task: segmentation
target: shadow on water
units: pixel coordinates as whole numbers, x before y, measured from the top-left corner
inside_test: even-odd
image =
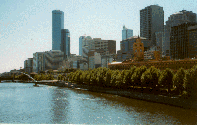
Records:
[[[115,108],[119,108],[119,107],[123,108],[125,112],[132,113],[134,111],[142,115],[139,116],[142,116],[142,119],[152,120],[154,123],[155,118],[157,117],[161,117],[164,119],[169,120],[171,119],[175,122],[173,123],[184,124],[196,124],[197,122],[197,111],[195,110],[189,109],[185,109],[164,104],[156,103],[140,100],[130,98],[126,97],[121,97],[121,96],[103,93],[92,92],[88,91],[78,90],[74,90],[74,92],[78,94],[82,94],[89,95],[92,100],[92,101],[96,101],[98,104],[107,105],[113,106]]]

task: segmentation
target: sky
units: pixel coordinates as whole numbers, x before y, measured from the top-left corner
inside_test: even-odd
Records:
[[[122,29],[124,24],[128,29],[133,29],[133,35],[137,35],[140,34],[140,10],[150,5],[158,5],[163,7],[164,13],[164,22],[167,21],[169,16],[176,12],[183,10],[192,11],[197,14],[197,0],[128,0],[0,0],[0,73],[7,72],[13,69],[20,69],[20,67],[24,68],[24,61],[29,58],[33,58],[33,53],[38,52],[48,51],[52,49],[52,10],[60,10],[64,12],[64,29],[69,29],[70,33],[70,50],[72,54],[79,54],[79,37],[84,35],[89,36],[93,38],[100,38],[106,40],[116,40],[116,51],[120,49],[120,42],[122,39]]]

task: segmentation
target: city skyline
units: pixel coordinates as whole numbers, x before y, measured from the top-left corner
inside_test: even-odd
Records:
[[[24,60],[33,57],[33,53],[38,52],[48,51],[52,49],[52,21],[51,10],[62,10],[64,13],[64,27],[70,30],[70,44],[71,48],[70,52],[74,54],[79,54],[79,37],[85,34],[90,36],[93,38],[111,39],[116,40],[116,50],[120,50],[120,43],[122,36],[122,26],[125,25],[129,29],[133,29],[133,35],[138,35],[140,31],[140,10],[150,5],[158,4],[159,6],[163,7],[164,13],[164,25],[167,20],[169,16],[184,9],[184,10],[191,11],[194,13],[197,13],[196,4],[194,1],[167,1],[163,2],[153,1],[146,2],[140,1],[123,1],[125,2],[119,0],[115,1],[83,1],[83,2],[74,0],[65,2],[61,1],[56,2],[54,1],[36,1],[26,2],[22,0],[9,2],[3,0],[0,2],[1,10],[0,30],[1,48],[0,47],[1,55],[0,57],[1,61],[0,65],[1,67],[0,73],[4,72],[8,72],[13,69],[18,69],[24,66]]]

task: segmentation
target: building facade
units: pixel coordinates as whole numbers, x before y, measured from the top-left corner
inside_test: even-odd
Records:
[[[29,75],[32,71],[33,73],[33,58],[28,58],[28,60],[25,60],[24,63],[24,71],[28,73]]]
[[[117,70],[129,69],[134,66],[139,67],[144,65],[145,66],[148,68],[150,68],[152,66],[161,70],[166,70],[164,69],[169,68],[175,71],[179,70],[179,68],[189,69],[196,65],[197,63],[197,59],[194,59],[190,60],[173,60],[161,61],[163,60],[159,61],[145,61],[137,62],[127,61],[120,63],[114,63],[108,64],[108,67],[113,70],[119,69]]]
[[[164,28],[164,39],[163,43],[162,54],[166,56],[170,56],[170,39],[171,27],[177,26],[184,23],[189,22],[195,22],[197,21],[196,18],[196,14],[191,11],[182,10],[182,11],[177,12],[171,15],[170,16],[166,22],[166,24]]]
[[[80,36],[79,39],[79,55],[83,56],[82,55],[82,42],[84,38],[85,40],[85,36]]]
[[[163,7],[161,7],[157,5],[151,5],[144,8],[145,9],[140,10],[140,36],[143,37],[147,38],[147,39],[151,40],[151,46],[156,46],[156,42],[155,33],[158,32],[163,32],[164,28],[164,14]]]
[[[196,58],[197,54],[197,25],[193,26],[188,27],[188,36],[189,48],[188,52],[189,54],[189,58]]]
[[[140,37],[139,39],[139,35],[138,38],[137,38],[135,43],[133,45],[133,49],[134,59],[137,60],[144,60],[144,44],[142,43]]]
[[[70,33],[68,29],[62,29],[61,32],[61,51],[64,52],[64,57],[65,59],[69,57],[70,57]]]
[[[179,59],[190,58],[190,54],[189,52],[190,48],[189,44],[188,33],[189,33],[188,31],[188,27],[191,26],[195,26],[197,23],[194,22],[194,23],[189,22],[187,23],[188,22],[181,24],[177,26],[171,27],[170,44],[170,54],[172,59]]]
[[[64,58],[64,52],[62,52],[59,50],[50,50],[52,51],[38,52],[34,53],[33,56],[33,72],[40,73],[40,71],[41,71],[50,70],[48,69],[57,70],[60,66],[61,68]]]
[[[61,49],[60,45],[61,47],[61,30],[64,29],[64,12],[59,10],[53,10],[52,13],[52,50],[59,50]]]
[[[128,29],[124,26],[126,25],[123,26],[122,35],[122,40],[128,39],[129,38],[133,36],[133,30],[132,29]]]
[[[120,42],[120,48],[121,50],[117,52],[117,61],[121,61],[129,59],[133,59],[134,56],[133,45],[136,41],[138,39],[138,36],[134,36],[132,37],[131,37],[125,40],[121,41]],[[146,51],[150,49],[151,41],[143,37],[139,37],[140,38],[142,43],[143,43],[144,47],[144,51]]]

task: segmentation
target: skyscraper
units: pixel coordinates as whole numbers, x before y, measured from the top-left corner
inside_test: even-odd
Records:
[[[170,39],[171,27],[177,26],[184,23],[189,22],[196,22],[196,14],[191,11],[181,10],[183,11],[180,11],[169,16],[171,17],[168,17],[168,21],[166,21],[166,24],[164,30],[164,41],[162,46],[164,47],[162,49],[163,53],[162,51],[163,55],[169,56],[170,54],[171,56],[170,51]]]
[[[80,36],[79,39],[79,55],[83,56],[82,55],[82,40],[85,39],[85,36]]]
[[[158,32],[163,32],[164,28],[164,14],[163,7],[161,7],[157,5],[150,5],[150,6],[143,8],[145,9],[140,10],[140,36],[143,37],[147,38],[147,39],[151,40],[151,46],[156,46],[156,40],[155,33]]]
[[[133,36],[133,30],[132,29],[128,29],[124,26],[126,25],[123,26],[122,35],[122,40],[124,40]]]
[[[61,29],[64,29],[64,12],[59,10],[53,10],[52,13],[52,50],[58,50],[62,49],[60,48],[61,42]]]
[[[62,29],[61,32],[61,51],[64,52],[64,58],[70,57],[70,33],[68,29]]]

